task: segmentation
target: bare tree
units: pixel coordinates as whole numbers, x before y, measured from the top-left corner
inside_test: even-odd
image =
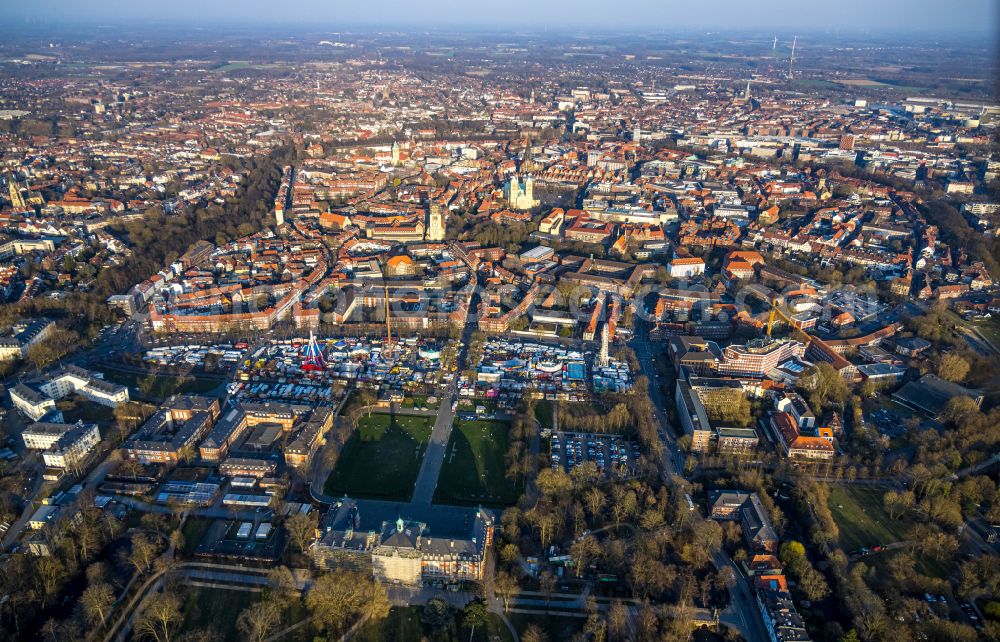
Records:
[[[269,598],[276,600],[286,605],[295,600],[298,595],[298,588],[295,580],[290,570],[285,566],[280,566],[271,570],[268,574],[268,586]]]
[[[608,626],[610,637],[614,640],[625,640],[627,637],[627,622],[628,616],[627,607],[619,600],[615,600],[611,605],[608,612]]]
[[[88,621],[92,623],[98,623],[103,627],[105,624],[106,618],[115,600],[115,595],[110,585],[106,583],[100,583],[89,586],[84,592],[81,597],[81,603]]]
[[[315,536],[315,532],[318,525],[318,516],[315,511],[311,511],[307,514],[296,513],[286,520],[285,526],[290,536],[292,542],[300,552],[304,552],[307,546]]]
[[[181,620],[181,600],[178,595],[170,591],[165,591],[150,598],[141,609],[136,617],[135,630],[139,635],[152,638],[157,642],[170,642],[177,626]]]
[[[237,629],[247,637],[243,638],[253,642],[262,642],[268,638],[281,623],[283,614],[283,610],[280,603],[274,600],[264,600],[250,605],[241,612],[237,619],[236,623]]]
[[[385,589],[370,576],[353,571],[345,571],[324,575],[316,580],[306,596],[306,605],[320,624],[331,633],[340,633],[351,620],[358,617],[381,618],[388,614],[390,606]]]
[[[509,609],[510,601],[518,586],[516,579],[507,572],[501,571],[497,576],[495,582],[495,592],[500,597],[503,602],[505,612]]]
[[[557,579],[555,575],[548,571],[543,571],[539,577],[539,582],[541,590],[545,595],[546,602],[547,606],[551,601],[552,596],[555,590]]]
[[[548,642],[548,636],[543,629],[534,624],[530,624],[521,636],[521,642]]]
[[[145,572],[150,566],[158,553],[158,544],[142,533],[136,533],[131,540],[131,551],[129,555],[129,561],[136,569],[140,574]]]

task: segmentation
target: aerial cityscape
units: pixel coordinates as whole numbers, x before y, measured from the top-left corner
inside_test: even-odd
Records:
[[[315,0],[145,3],[41,1],[0,7],[0,486],[0,639],[46,642],[336,642],[807,642],[1000,641],[1000,9],[992,0],[845,2],[826,8],[778,0],[681,6],[648,0],[612,5],[557,0],[476,6],[443,0],[347,6]]]

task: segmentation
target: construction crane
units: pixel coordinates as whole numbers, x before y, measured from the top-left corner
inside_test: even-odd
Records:
[[[386,336],[386,344],[384,354],[386,356],[391,356],[392,350],[392,345],[391,322],[389,293],[388,282],[388,277],[385,266],[383,267],[382,274],[384,288],[385,306]]]

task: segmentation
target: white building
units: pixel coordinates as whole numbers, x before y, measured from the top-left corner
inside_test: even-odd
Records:
[[[65,425],[68,429],[52,446],[43,453],[43,460],[46,466],[52,468],[72,468],[82,461],[97,445],[100,441],[100,434],[97,424],[85,424],[80,422],[73,425]]]
[[[100,374],[72,365],[67,365],[54,372],[48,381],[40,386],[43,392],[54,399],[59,399],[71,394],[78,394],[98,404],[113,407],[129,401],[128,387],[105,381]]]
[[[22,439],[26,448],[36,450],[46,450],[58,442],[60,438],[70,430],[73,426],[69,424],[49,422],[37,422],[26,427],[22,433]]]
[[[55,329],[55,323],[51,319],[40,318],[23,320],[12,326],[11,336],[5,337],[0,337],[0,361],[22,358],[26,358],[31,347],[49,337]]]
[[[701,258],[695,257],[680,257],[672,259],[668,267],[668,271],[671,278],[688,278],[704,274],[705,270],[705,262]]]
[[[19,384],[10,390],[10,397],[13,404],[18,410],[33,420],[37,421],[50,412],[56,411],[55,400],[26,385]]]

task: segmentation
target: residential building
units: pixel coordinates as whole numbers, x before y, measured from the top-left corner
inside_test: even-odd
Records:
[[[97,425],[80,422],[68,426],[66,431],[47,449],[42,454],[44,464],[50,468],[64,468],[73,469],[78,467],[92,450],[100,443],[100,433]]]
[[[739,520],[744,537],[753,551],[771,554],[776,554],[779,540],[771,524],[766,511],[757,493],[742,491],[712,491],[709,496],[709,514],[714,520]]]
[[[25,384],[18,384],[10,390],[10,397],[14,407],[33,420],[38,421],[50,413],[57,412],[54,399]]]
[[[175,395],[164,401],[159,410],[155,413],[126,440],[122,448],[125,457],[144,464],[167,463],[177,463],[184,455],[193,457],[196,453],[195,445],[201,437],[206,434],[219,414],[219,403],[217,399],[191,395]]]
[[[0,337],[0,361],[26,358],[31,348],[50,336],[56,329],[55,321],[45,318],[25,319],[14,324],[11,329],[11,335],[6,337]]]

